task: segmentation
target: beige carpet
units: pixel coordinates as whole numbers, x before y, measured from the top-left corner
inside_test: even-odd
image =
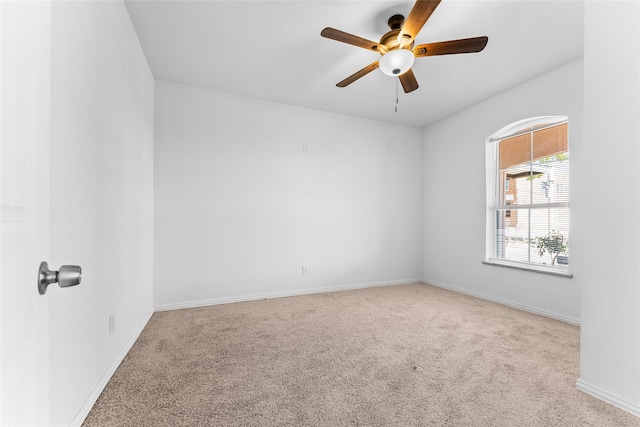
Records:
[[[579,328],[571,325],[427,285],[414,284],[273,299],[155,313],[88,416],[84,426],[514,426],[640,426],[640,419],[574,389],[579,373]]]

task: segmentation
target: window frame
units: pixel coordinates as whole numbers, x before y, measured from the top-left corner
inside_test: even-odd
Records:
[[[499,144],[502,140],[520,135],[531,133],[556,126],[569,123],[568,116],[538,116],[517,121],[506,126],[486,138],[486,163],[485,167],[486,175],[486,197],[485,210],[486,222],[485,255],[483,264],[505,267],[571,278],[570,265],[566,268],[562,267],[545,265],[531,262],[504,259],[496,257],[497,239],[497,212],[504,210],[513,210],[555,208],[565,208],[570,209],[570,188],[567,202],[519,204],[516,209],[513,204],[500,205],[500,176],[498,162],[498,154]]]

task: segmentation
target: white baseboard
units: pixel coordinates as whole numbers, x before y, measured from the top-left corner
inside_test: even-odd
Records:
[[[529,312],[558,320],[578,326],[580,326],[580,320],[578,319],[548,311],[543,309],[527,306],[523,304],[481,293],[472,291],[454,286],[438,281],[424,278],[421,282],[456,292],[461,293],[489,301],[504,305],[521,310]]]
[[[586,382],[579,378],[576,383],[576,388],[581,391],[593,396],[607,403],[611,404],[636,416],[640,417],[640,406],[621,399],[607,392],[602,390],[595,386]]]
[[[102,392],[121,363],[131,348],[142,332],[153,314],[153,310],[150,310],[145,316],[142,322],[134,332],[102,376],[70,424],[72,426],[81,426]]]
[[[162,311],[197,307],[222,304],[246,301],[303,295],[339,291],[394,285],[404,285],[414,283],[421,283],[423,279],[417,278],[407,279],[388,281],[341,285],[335,286],[305,289],[277,292],[272,292],[231,297],[226,297],[184,302],[179,303],[165,304],[155,306],[155,311]]]

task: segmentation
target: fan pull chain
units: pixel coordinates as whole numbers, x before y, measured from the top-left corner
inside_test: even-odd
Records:
[[[399,79],[394,79],[396,80],[395,91],[395,111],[397,114],[398,108],[398,83]]]

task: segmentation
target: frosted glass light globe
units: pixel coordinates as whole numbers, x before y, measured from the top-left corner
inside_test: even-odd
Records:
[[[414,62],[415,57],[412,51],[405,49],[396,49],[385,54],[379,61],[379,67],[383,73],[389,76],[398,76],[403,74],[411,68]]]

